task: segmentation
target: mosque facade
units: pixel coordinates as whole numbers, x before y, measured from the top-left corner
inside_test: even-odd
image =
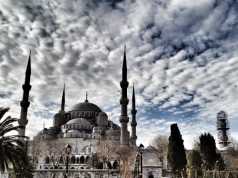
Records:
[[[127,105],[129,101],[127,95],[127,91],[129,84],[127,80],[127,69],[126,52],[124,51],[122,70],[122,76],[120,84],[121,88],[121,99],[120,97],[121,112],[119,120],[119,125],[110,120],[107,114],[100,107],[95,104],[90,102],[86,94],[85,101],[75,104],[69,110],[65,110],[65,102],[68,100],[65,97],[65,86],[62,93],[61,106],[58,113],[54,115],[52,127],[42,129],[32,140],[28,142],[28,152],[32,160],[34,168],[34,178],[79,178],[83,177],[88,178],[116,178],[123,177],[121,174],[121,161],[119,156],[112,156],[107,146],[102,144],[106,142],[112,144],[114,149],[122,147],[127,147],[134,151],[135,157],[131,164],[131,171],[133,172],[135,162],[138,155],[138,148],[136,144],[137,138],[136,101],[135,97],[134,86],[131,101],[132,105],[131,116],[129,120]],[[142,160],[144,164],[141,174],[145,177],[156,178],[162,177],[163,161],[157,159],[153,149],[145,149],[145,155]],[[25,136],[25,129],[27,126],[27,112],[30,105],[29,99],[29,94],[31,87],[30,83],[31,67],[31,57],[29,59],[26,71],[25,82],[23,86],[23,97],[21,103],[21,115],[19,120],[19,124],[22,128],[19,132],[20,135]],[[127,129],[129,124],[132,126],[130,131]],[[103,157],[101,152],[104,152]]]

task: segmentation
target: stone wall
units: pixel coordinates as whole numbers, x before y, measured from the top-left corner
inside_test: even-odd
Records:
[[[53,156],[58,156],[58,157],[65,154],[64,151],[65,145],[69,144],[70,145],[72,146],[72,153],[70,153],[75,155],[84,154],[91,154],[88,152],[95,152],[96,144],[97,141],[93,139],[89,139],[77,138],[57,138],[59,139],[45,140],[35,140],[30,144],[32,144],[31,148],[33,159],[37,159],[37,162],[40,163],[44,163],[44,159],[48,156],[55,155]],[[91,150],[88,149],[91,148]]]
[[[67,178],[119,178],[119,172],[114,170],[106,170],[108,169],[103,170],[99,170],[93,169],[95,170],[88,170],[72,171],[72,170],[67,173]],[[36,171],[34,174],[34,178],[64,178],[64,176],[66,173],[63,169],[62,171],[56,170],[48,170],[44,171],[43,170],[39,171]]]

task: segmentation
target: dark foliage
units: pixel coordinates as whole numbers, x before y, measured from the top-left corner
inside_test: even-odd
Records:
[[[202,163],[202,159],[200,154],[199,151],[195,150],[192,150],[188,157],[191,168],[193,168],[197,169],[201,168]]]
[[[8,171],[12,169],[15,171],[13,172],[18,172],[22,173],[23,171],[28,173],[31,174],[30,165],[30,163],[27,156],[26,149],[25,141],[25,137],[20,137],[19,135],[13,134],[21,127],[16,125],[16,124],[18,120],[9,116],[4,119],[3,118],[4,114],[10,109],[7,108],[0,108],[0,170],[1,172]],[[30,178],[30,176],[27,177],[22,175],[17,177],[26,178]]]
[[[220,165],[218,166],[220,169],[224,169],[225,165],[224,166],[224,162],[220,154],[217,154],[216,149],[216,145],[214,137],[209,133],[204,133],[199,137],[200,141],[200,151],[204,164],[204,168],[210,170],[214,169],[216,165]]]
[[[220,153],[217,154],[217,159],[216,163],[215,167],[216,165],[216,169],[220,170],[224,170],[225,169],[225,165],[224,160]]]
[[[16,168],[15,166],[14,173],[16,177],[17,178],[33,178],[33,173],[32,175],[33,168],[32,164],[30,162],[29,157],[26,157],[24,161],[20,161],[18,165],[17,166]]]
[[[183,143],[183,140],[178,127],[177,124],[172,124],[171,127],[171,134],[169,137],[168,154],[167,156],[169,164],[171,168],[173,173],[176,174],[181,173],[181,171],[185,169],[187,163],[185,151]]]
[[[188,168],[189,168],[191,172],[190,171],[191,176],[190,174],[191,177],[202,176],[202,171],[201,167],[202,163],[202,159],[199,151],[197,150],[192,150],[188,155]]]

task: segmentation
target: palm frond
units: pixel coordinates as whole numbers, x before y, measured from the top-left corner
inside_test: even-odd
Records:
[[[4,114],[10,109],[8,108],[1,108],[0,106],[0,171],[3,172],[11,167],[17,172],[21,174],[27,173],[27,174],[31,175],[31,169],[29,169],[30,165],[28,157],[26,151],[26,143],[25,141],[28,137],[17,135],[19,134],[14,134],[14,131],[18,131],[19,129],[24,127],[18,125],[17,121],[19,120],[15,118],[13,118],[9,116],[4,119],[3,118]]]
[[[0,107],[0,121],[2,119],[4,115],[9,109],[10,108],[4,108]]]
[[[0,136],[4,135],[12,131],[16,131],[20,128],[22,127],[17,126],[9,125],[7,126],[3,129],[2,130],[0,126]]]
[[[0,127],[4,127],[10,124],[12,124],[18,121],[16,118],[13,118],[9,116],[3,120],[0,124]]]

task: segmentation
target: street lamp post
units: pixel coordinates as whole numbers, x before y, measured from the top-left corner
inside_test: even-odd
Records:
[[[140,155],[140,164],[141,162],[140,168],[141,166],[140,178],[143,178],[143,157],[144,145],[142,144],[140,144],[138,148],[138,151]]]
[[[65,147],[65,151],[64,149],[66,156],[66,173],[64,177],[67,178],[68,174],[69,159],[69,156],[72,150],[72,148],[68,143]]]
[[[135,163],[134,174],[134,178],[138,178],[138,177],[140,174],[140,164],[139,166],[140,162],[140,156],[137,152],[136,157]]]

